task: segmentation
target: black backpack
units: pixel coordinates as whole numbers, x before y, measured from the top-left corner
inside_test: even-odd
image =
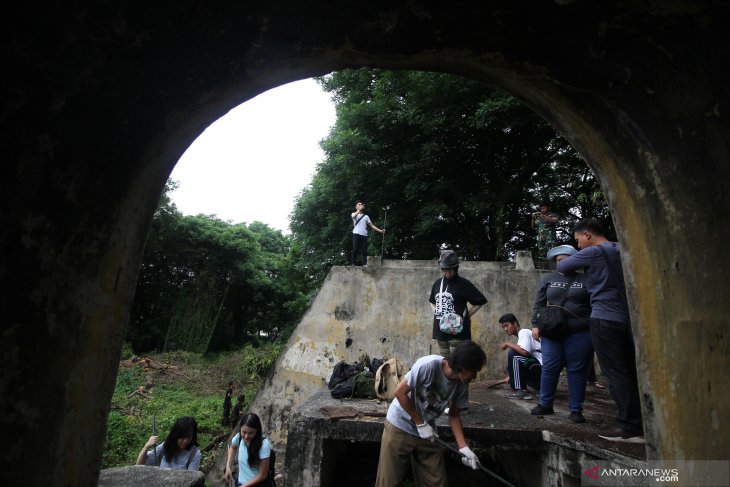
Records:
[[[276,487],[275,480],[275,470],[276,454],[274,449],[272,448],[270,453],[269,462],[269,469],[267,478],[263,484],[266,487]]]
[[[353,377],[358,373],[364,370],[364,368],[360,363],[352,364],[348,364],[344,361],[340,361],[334,368],[328,384],[328,388],[331,392],[331,396],[336,399],[339,399],[347,397],[352,397],[354,388]]]
[[[362,365],[358,363],[353,364],[349,364],[344,361],[340,361],[335,366],[332,372],[332,374],[328,382],[328,389],[332,390],[339,384],[345,381],[364,369]]]

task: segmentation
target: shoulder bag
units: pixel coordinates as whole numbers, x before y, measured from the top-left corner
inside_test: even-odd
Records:
[[[536,324],[540,332],[540,336],[550,339],[561,339],[567,330],[567,321],[565,313],[564,305],[568,297],[568,292],[577,278],[575,275],[568,284],[563,294],[560,304],[551,304],[547,301],[547,306],[543,308],[536,318]]]

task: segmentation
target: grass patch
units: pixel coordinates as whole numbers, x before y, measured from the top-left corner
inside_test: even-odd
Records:
[[[157,434],[163,439],[180,416],[193,416],[198,424],[198,439],[203,456],[200,469],[207,472],[212,466],[223,449],[230,428],[221,424],[224,397],[229,381],[235,381],[233,405],[241,392],[246,398],[244,404],[248,407],[262,385],[268,370],[274,363],[281,349],[281,345],[268,343],[258,348],[249,345],[238,351],[206,355],[187,352],[171,352],[144,356],[171,367],[162,369],[144,368],[142,362],[128,368],[120,367],[112,400],[108,424],[106,448],[103,455],[102,468],[133,465],[142,447],[152,433],[152,424],[154,416]]]

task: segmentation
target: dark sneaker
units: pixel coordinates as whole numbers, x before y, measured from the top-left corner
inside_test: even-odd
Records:
[[[635,433],[630,433],[620,428],[604,435],[597,435],[600,437],[609,441],[626,443],[645,444],[646,442],[645,438],[643,434]]]
[[[581,412],[577,411],[570,412],[569,419],[575,423],[585,423],[586,421],[584,417]]]
[[[531,409],[531,415],[549,415],[554,414],[554,412],[553,408],[548,408],[542,405],[543,404],[538,404],[537,406]]]
[[[506,397],[512,399],[516,399],[531,400],[532,396],[526,391],[528,390],[519,390],[507,395]]]

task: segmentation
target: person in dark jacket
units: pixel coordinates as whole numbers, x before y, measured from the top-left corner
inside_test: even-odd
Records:
[[[234,386],[234,382],[232,381],[228,383],[228,388],[225,395],[223,407],[223,417],[222,424],[227,426],[230,422],[230,414],[232,403],[232,398]]]
[[[549,304],[560,304],[565,296],[567,286],[572,281],[563,306],[567,320],[566,327],[560,335],[549,338],[540,336],[543,362],[540,392],[540,403],[530,411],[532,415],[554,414],[553,403],[560,373],[566,366],[568,378],[570,419],[577,423],[585,422],[582,412],[586,388],[586,373],[594,355],[589,326],[591,310],[590,299],[584,274],[576,273],[571,278],[557,272],[553,272],[544,277],[537,291],[532,314],[532,324],[536,325],[537,316]],[[550,249],[547,254],[548,261],[560,261],[578,252],[571,245],[562,245]],[[532,333],[539,335],[539,330],[535,327]]]
[[[569,277],[577,270],[584,269],[591,301],[591,312],[590,325],[592,342],[602,371],[609,381],[610,392],[617,406],[617,428],[613,431],[599,436],[610,441],[644,444],[643,422],[637,376],[634,340],[625,287],[619,243],[608,241],[603,224],[591,219],[583,219],[574,226],[574,237],[581,251],[559,262],[555,269]]]
[[[236,425],[241,417],[243,413],[244,402],[246,397],[242,394],[237,397],[237,402],[233,409],[233,411],[230,417],[230,425],[232,429],[236,427]]]

